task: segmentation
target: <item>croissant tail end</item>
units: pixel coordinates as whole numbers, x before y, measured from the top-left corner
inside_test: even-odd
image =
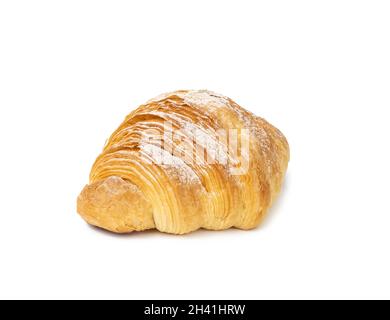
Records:
[[[143,197],[140,191],[135,185],[118,177],[111,177],[104,180],[96,182],[86,186],[82,191],[78,198],[77,205],[77,211],[88,224],[92,225],[117,233],[128,233],[134,231],[142,231],[148,229],[154,228],[154,223],[152,215],[152,208]]]

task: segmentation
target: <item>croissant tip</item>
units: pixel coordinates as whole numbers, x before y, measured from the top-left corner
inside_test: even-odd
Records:
[[[133,184],[117,176],[113,176],[106,179],[95,182],[85,186],[77,200],[77,210],[79,214],[87,223],[116,233],[128,233],[134,231],[141,231],[153,227],[153,221],[144,216],[144,210],[152,210],[150,206],[143,197],[139,189]]]

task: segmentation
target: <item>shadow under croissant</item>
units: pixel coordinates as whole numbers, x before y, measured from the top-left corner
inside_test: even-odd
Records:
[[[283,200],[287,193],[289,180],[288,178],[289,174],[287,173],[285,177],[283,185],[279,195],[272,207],[269,210],[266,216],[262,222],[259,226],[251,230],[241,230],[236,228],[232,228],[224,230],[220,230],[216,231],[214,230],[200,229],[193,232],[181,235],[172,234],[166,233],[161,232],[156,229],[145,230],[138,232],[137,231],[128,233],[116,233],[94,226],[86,224],[90,227],[89,228],[104,235],[117,238],[147,237],[201,237],[219,235],[219,233],[241,234],[244,232],[249,232],[261,229],[268,226],[273,218],[279,212],[283,202]]]
[[[215,236],[223,232],[224,233],[238,234],[246,231],[244,231],[236,228],[232,228],[224,230],[215,230],[199,229],[190,233],[177,235],[178,234],[173,234],[161,232],[157,229],[153,229],[142,231],[136,231],[128,233],[115,233],[92,225],[88,225],[89,228],[104,235],[111,237],[118,238],[146,237],[150,238],[157,237],[159,238],[163,237],[176,238],[189,238],[206,237]]]

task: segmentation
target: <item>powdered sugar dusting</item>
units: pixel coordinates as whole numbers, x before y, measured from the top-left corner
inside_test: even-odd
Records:
[[[196,125],[190,122],[186,122],[183,127],[183,131],[193,138],[195,145],[204,148],[209,156],[213,158],[217,162],[220,164],[225,165],[228,163],[228,147],[224,144],[222,136],[217,136],[218,132],[212,133],[203,130]],[[223,130],[222,130],[225,134],[227,133]],[[227,141],[224,142],[227,143]]]
[[[190,91],[182,95],[185,103],[192,105],[204,106],[220,108],[222,107],[226,107],[229,103],[229,102],[228,98],[222,95],[206,90],[199,90],[195,91]]]
[[[190,184],[201,183],[199,178],[191,167],[185,163],[182,159],[173,155],[169,152],[158,146],[151,144],[141,144],[141,150],[145,152],[151,159],[153,163],[160,165],[168,175],[170,177],[176,177],[181,183],[186,184]]]

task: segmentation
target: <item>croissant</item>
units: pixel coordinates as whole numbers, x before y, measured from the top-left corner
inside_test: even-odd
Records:
[[[223,230],[233,227],[246,230],[258,226],[280,191],[289,160],[289,147],[286,139],[280,131],[261,118],[247,111],[227,97],[206,90],[190,91],[183,90],[161,95],[149,101],[131,113],[112,135],[94,164],[90,176],[90,183],[82,191],[77,201],[78,213],[90,224],[117,233],[125,233],[157,228],[161,232],[176,234],[185,234],[201,228],[212,230]]]

